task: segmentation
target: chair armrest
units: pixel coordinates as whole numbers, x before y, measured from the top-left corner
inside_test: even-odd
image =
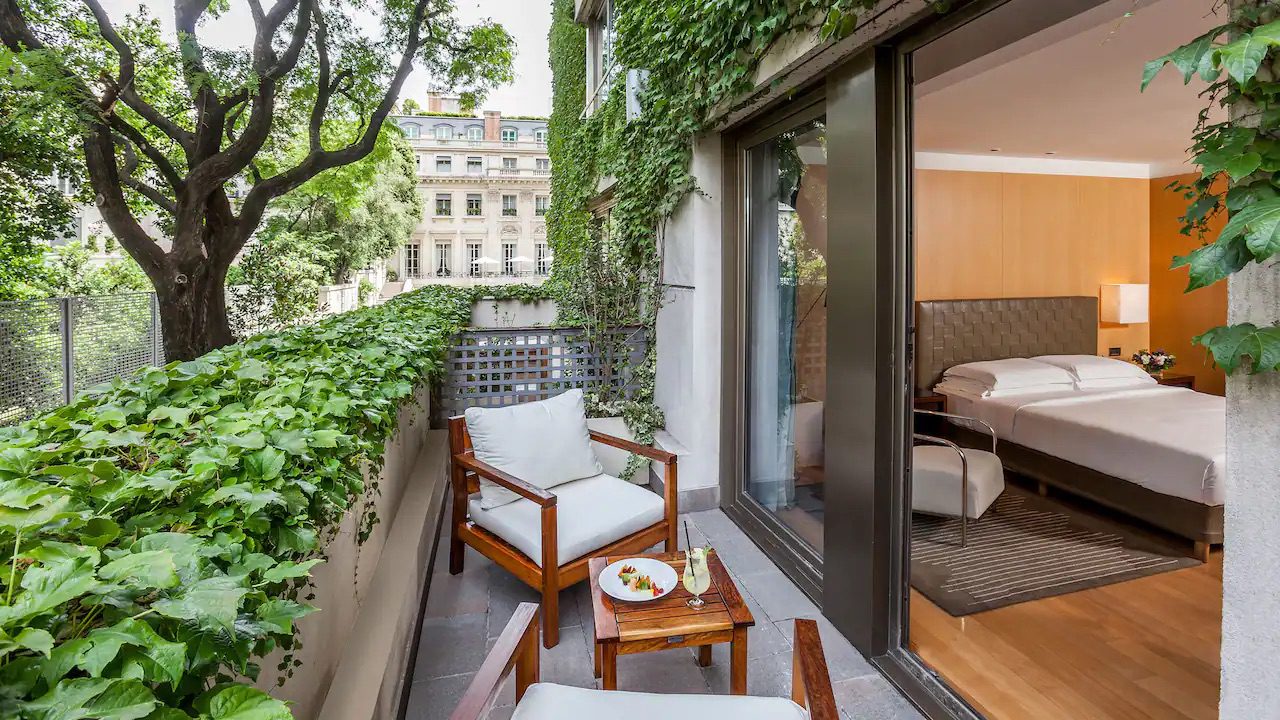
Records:
[[[796,619],[795,623],[793,656],[792,701],[808,709],[810,720],[839,720],[839,714],[817,624],[814,620]]]
[[[979,419],[967,416],[951,413],[919,409],[913,411],[917,413],[941,417],[956,420],[964,421],[968,427],[976,432],[983,432],[991,437],[992,445],[991,452],[995,453],[997,445],[997,436],[993,427],[988,423]],[[980,428],[975,428],[969,425],[970,423],[982,427]]]
[[[454,462],[484,478],[488,479],[509,490],[543,507],[554,506],[556,502],[556,496],[546,490],[528,483],[512,475],[479,460],[472,453],[458,453],[453,456]]]
[[[591,440],[627,451],[658,462],[666,463],[675,462],[677,455],[657,448],[603,433],[595,430],[589,430]]]
[[[501,689],[504,680],[514,667],[516,671],[516,699],[518,704],[529,685],[539,681],[538,604],[525,602],[519,605],[468,687],[451,716],[451,720],[479,720],[488,711]]]

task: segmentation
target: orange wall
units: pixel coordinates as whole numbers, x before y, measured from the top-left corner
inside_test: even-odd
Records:
[[[1206,360],[1206,350],[1192,345],[1191,338],[1209,328],[1227,322],[1227,284],[1223,282],[1186,294],[1187,269],[1170,270],[1169,266],[1174,255],[1183,255],[1199,245],[1198,239],[1180,233],[1181,224],[1178,219],[1187,208],[1187,202],[1179,193],[1165,188],[1176,179],[1191,181],[1195,176],[1155,178],[1149,182],[1151,243],[1150,258],[1151,327],[1150,338],[1151,346],[1172,352],[1180,361],[1174,371],[1195,375],[1197,390],[1222,395],[1225,391],[1225,374]],[[1210,237],[1215,237],[1224,219],[1220,216],[1214,219]]]
[[[1075,295],[1097,296],[1103,283],[1147,283],[1150,276],[1150,181],[1138,179],[925,170],[916,173],[915,203],[916,225],[916,299],[954,299]],[[1100,323],[1098,353],[1105,355],[1109,347],[1121,346],[1124,358],[1149,344],[1150,324],[1114,325]]]

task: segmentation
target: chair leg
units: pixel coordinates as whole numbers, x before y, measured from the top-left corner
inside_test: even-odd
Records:
[[[459,530],[466,521],[466,512],[465,505],[460,505],[459,500],[455,497],[452,512],[452,517],[449,552],[449,571],[452,576],[462,573],[464,569],[465,547],[463,542],[459,535]]]
[[[559,638],[558,628],[559,624],[559,609],[558,605],[559,591],[556,586],[544,577],[544,583],[542,591],[543,646],[548,649],[554,648],[558,644]]]

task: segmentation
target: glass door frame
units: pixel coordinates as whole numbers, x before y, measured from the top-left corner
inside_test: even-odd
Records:
[[[779,565],[815,603],[821,604],[822,556],[795,532],[748,494],[742,481],[747,459],[746,435],[748,326],[746,292],[749,287],[749,238],[747,228],[750,210],[744,190],[749,187],[748,156],[750,149],[782,133],[822,117],[826,112],[825,88],[819,87],[794,97],[781,106],[726,134],[723,150],[725,195],[723,205],[725,229],[724,298],[733,300],[724,303],[726,328],[723,361],[726,418],[732,419],[722,424],[722,477],[735,479],[730,486],[721,486],[721,505],[725,512],[759,544],[771,561]],[[733,468],[728,474],[723,471],[726,466]]]

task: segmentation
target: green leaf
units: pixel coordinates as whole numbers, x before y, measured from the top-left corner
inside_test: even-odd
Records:
[[[85,706],[85,713],[83,717],[101,720],[136,720],[147,717],[158,704],[152,692],[141,681],[134,679],[126,679],[113,682],[108,689]]]
[[[240,585],[240,578],[220,576],[201,580],[179,591],[176,597],[159,600],[151,607],[165,617],[195,621],[205,625],[211,625],[226,629],[230,629],[236,618],[240,601],[250,590]]]
[[[1229,374],[1234,373],[1243,363],[1246,358],[1252,361],[1250,374],[1280,369],[1280,327],[1272,326],[1259,328],[1251,323],[1217,327],[1193,338],[1193,342],[1209,349],[1216,364]]]
[[[1218,50],[1219,61],[1230,77],[1238,83],[1243,83],[1254,77],[1267,53],[1270,42],[1263,37],[1256,37],[1251,34],[1243,36]]]
[[[20,593],[12,606],[0,607],[0,627],[15,621],[26,620],[87,593],[98,585],[92,565],[84,558],[57,562],[49,565],[36,565],[28,569],[23,576],[20,584],[25,592]]]
[[[245,456],[245,466],[251,472],[253,476],[263,480],[271,480],[279,476],[285,464],[286,456],[282,451],[272,447],[265,447],[260,450]]]
[[[88,646],[81,649],[75,664],[96,677],[115,659],[122,646],[127,645],[135,647],[164,673],[166,679],[175,685],[182,679],[186,661],[186,647],[184,643],[165,640],[147,623],[139,619],[127,618],[112,626],[94,629],[87,637]]]
[[[261,625],[273,632],[281,634],[291,634],[293,630],[293,622],[318,610],[316,608],[285,599],[276,598],[265,602],[256,609],[255,616]]]
[[[208,701],[208,712],[209,720],[293,720],[293,716],[286,704],[255,688],[241,685],[233,685],[216,692]]]
[[[282,551],[296,553],[307,553],[316,547],[317,541],[315,532],[307,528],[288,526],[276,526],[271,529],[272,538]]]
[[[37,628],[27,627],[22,630],[14,640],[20,646],[38,653],[48,656],[53,648],[54,638],[48,631]]]
[[[1233,180],[1238,180],[1247,176],[1258,170],[1261,166],[1262,162],[1262,156],[1255,151],[1236,156],[1224,163],[1224,168]]]
[[[162,406],[154,409],[147,415],[147,422],[169,421],[176,425],[182,426],[187,424],[192,412],[191,408],[185,407]]]
[[[312,567],[322,563],[324,559],[310,559],[302,562],[285,561],[266,571],[263,575],[264,582],[274,583],[293,578],[308,576]]]
[[[273,490],[255,490],[253,485],[246,483],[236,483],[238,484],[224,486],[213,492],[209,498],[210,503],[223,502],[229,500],[243,506],[246,514],[253,514],[270,505],[282,505],[286,503],[280,493]]]
[[[130,553],[108,563],[99,569],[99,577],[105,580],[123,583],[128,586],[147,589],[156,588],[165,589],[175,587],[179,582],[172,553],[168,549]]]
[[[1216,242],[1201,246],[1187,255],[1174,257],[1171,270],[1185,266],[1189,268],[1189,280],[1186,292],[1209,286],[1237,272],[1250,262],[1251,258],[1245,243],[1238,238],[1224,240],[1220,237]]]
[[[1243,236],[1245,245],[1257,262],[1263,262],[1280,250],[1280,197],[1252,203],[1233,214],[1219,235],[1218,242],[1234,241]]]

